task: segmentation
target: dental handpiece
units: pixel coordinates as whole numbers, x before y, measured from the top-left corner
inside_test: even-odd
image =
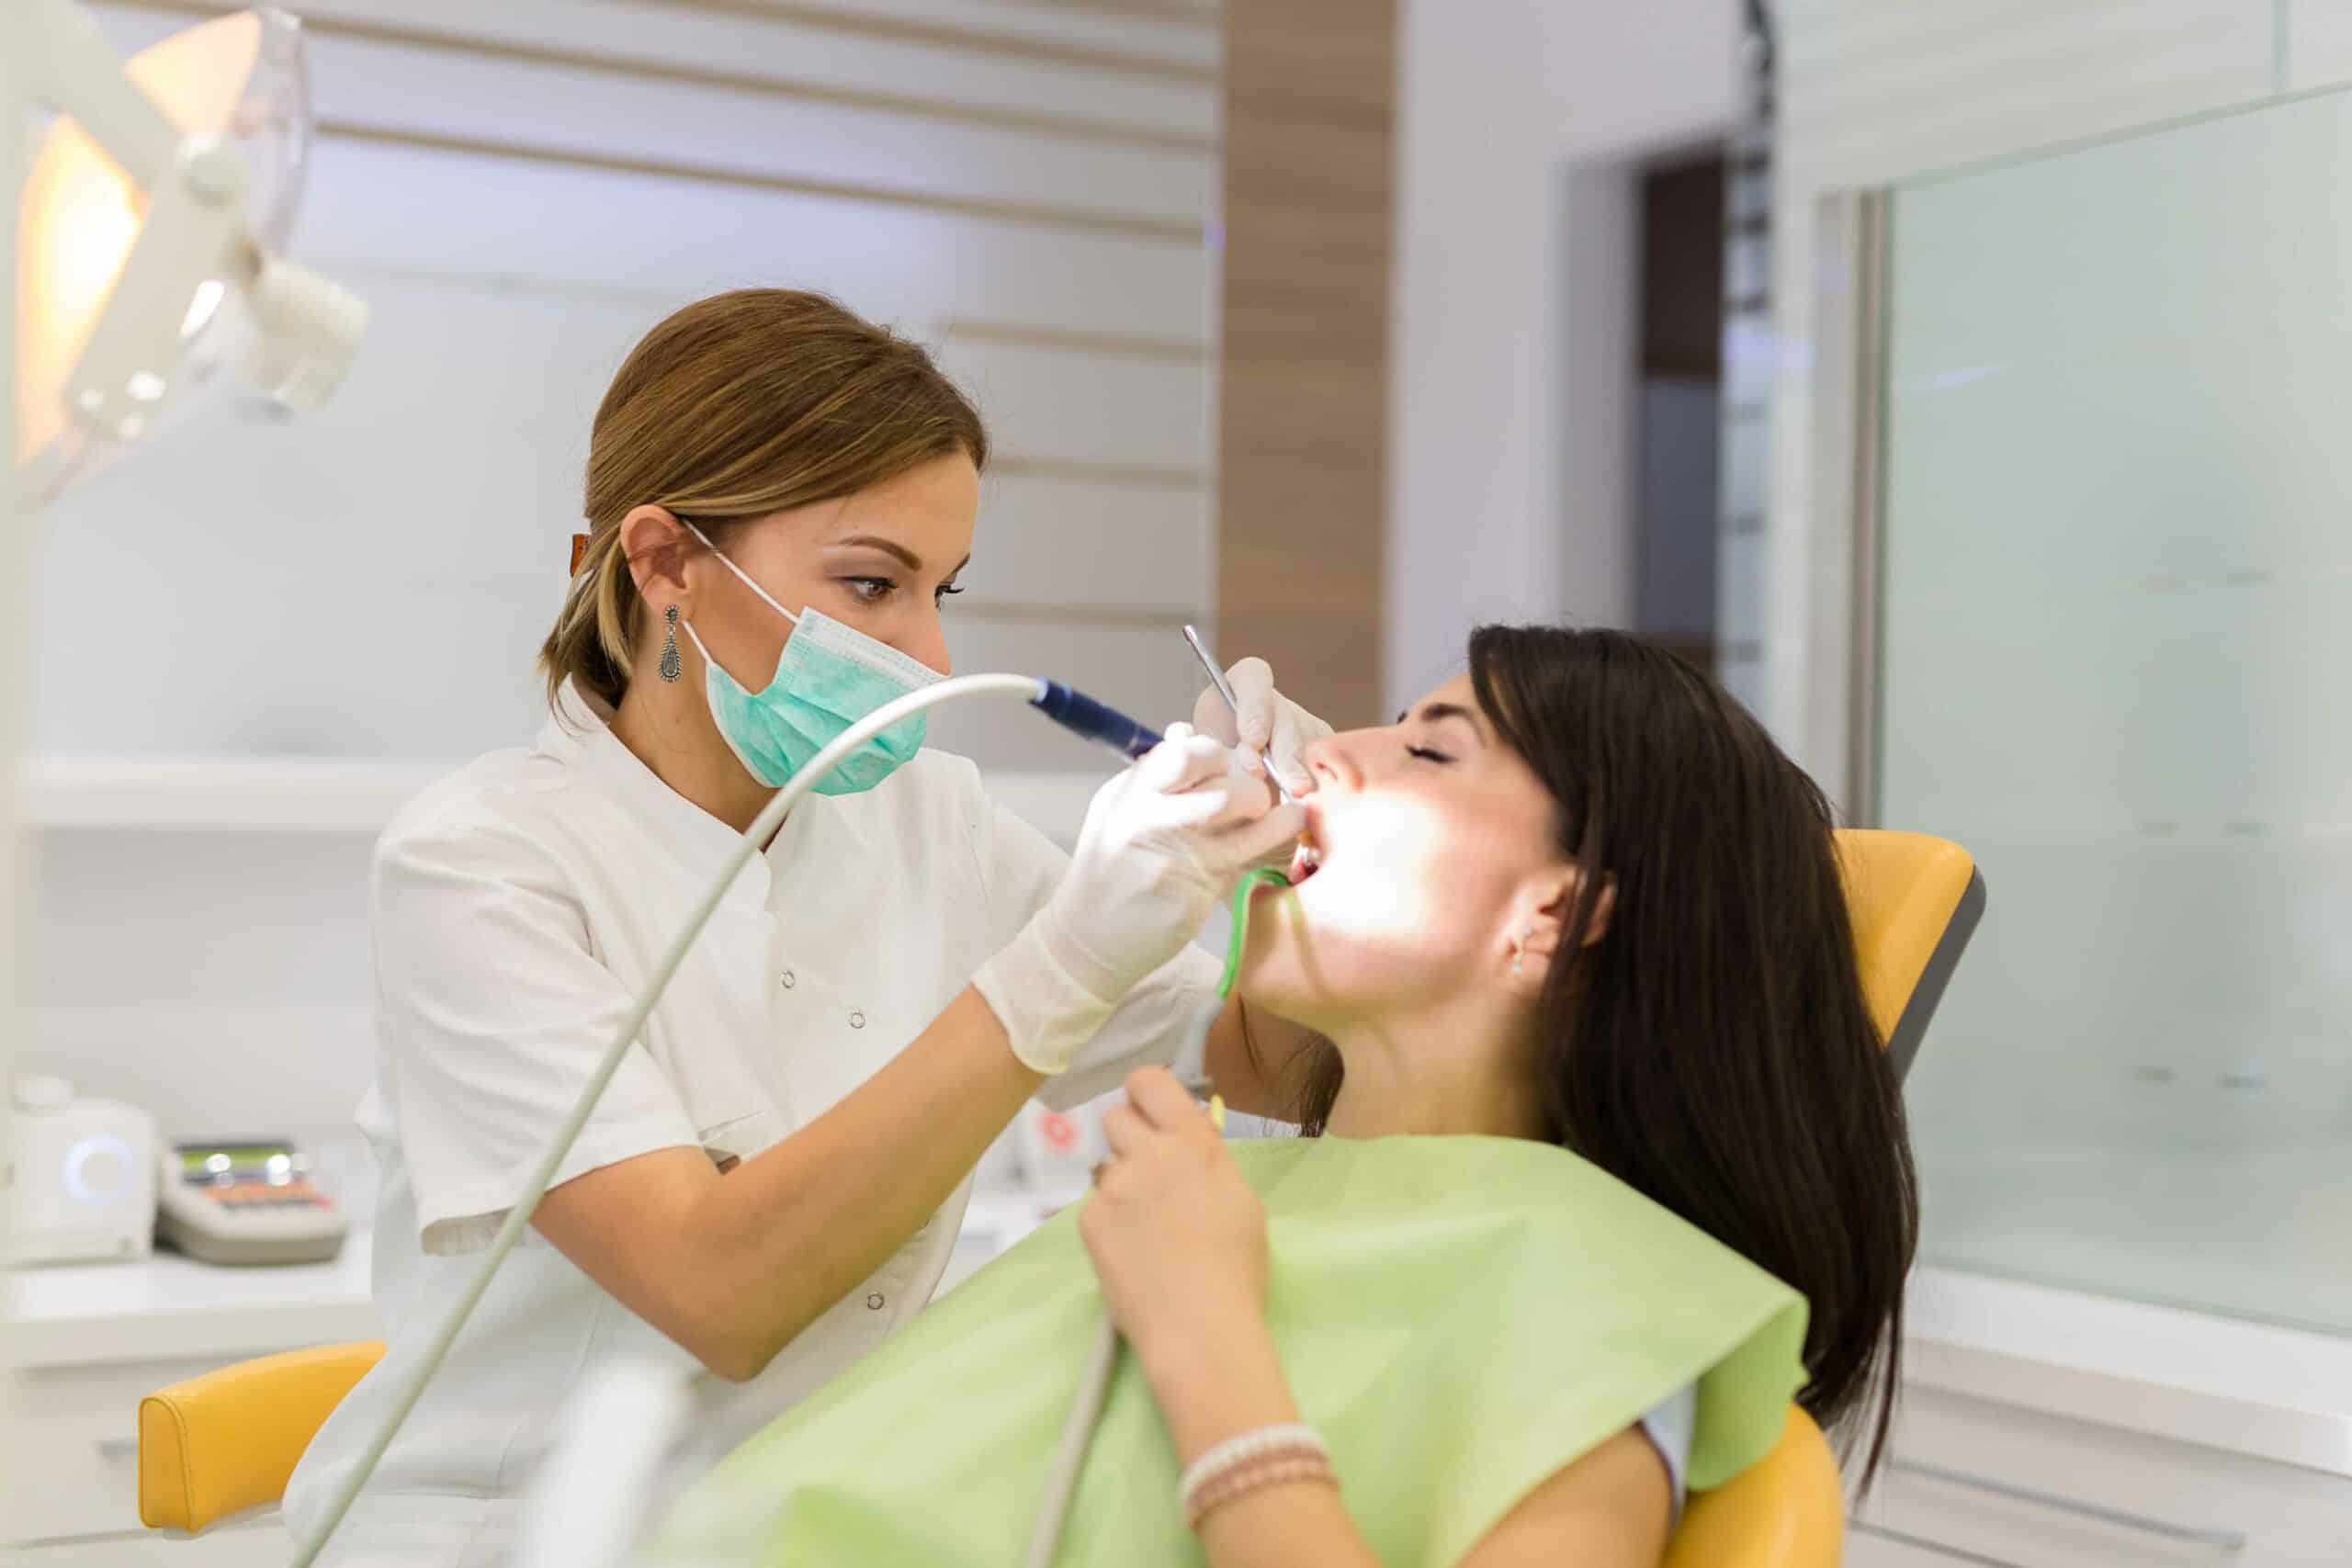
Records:
[[[1084,739],[1104,745],[1133,761],[1158,746],[1164,737],[1124,714],[1058,682],[1038,680],[1038,694],[1031,700],[1034,706],[1065,728]]]
[[[1182,635],[1204,666],[1214,687],[1238,725],[1239,716],[1237,695],[1193,626],[1187,624],[1182,626]],[[1266,775],[1283,805],[1295,804],[1295,797],[1272,773],[1269,766]]]

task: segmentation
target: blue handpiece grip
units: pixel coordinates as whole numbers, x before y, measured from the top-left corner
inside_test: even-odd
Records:
[[[1062,683],[1046,680],[1033,705],[1061,726],[1082,738],[1107,746],[1131,759],[1140,757],[1162,741],[1161,735],[1141,725],[1130,717]]]

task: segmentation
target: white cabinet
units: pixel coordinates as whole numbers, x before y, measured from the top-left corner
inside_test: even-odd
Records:
[[[1955,1563],[1975,1564],[1980,1568],[2002,1568],[1992,1560],[1892,1531],[1868,1531],[1850,1523],[1841,1568],[1954,1568]]]
[[[2173,1564],[2238,1568],[2312,1568],[2352,1562],[2352,1478],[1927,1389],[1908,1392],[1898,1421],[1891,1464],[1855,1516],[1847,1558],[1853,1568],[1906,1568],[1924,1563],[1978,1562],[2030,1568],[2128,1568]]]
[[[221,1359],[209,1358],[18,1371],[15,1411],[0,1461],[0,1559],[14,1568],[247,1568],[279,1561],[288,1554],[282,1526],[275,1517],[258,1518],[193,1539],[174,1540],[143,1529],[137,1514],[136,1412],[139,1399],[161,1386],[215,1369]]]
[[[83,1568],[86,1564],[195,1568],[273,1562],[286,1556],[280,1523],[269,1517],[179,1541],[144,1531],[137,1508],[137,1414],[140,1399],[158,1389],[245,1359],[309,1345],[373,1337],[379,1331],[368,1288],[369,1239],[363,1232],[348,1238],[342,1257],[329,1264],[277,1269],[219,1269],[164,1252],[139,1263],[31,1269],[7,1279],[6,1345],[15,1362],[13,1411],[0,1436],[0,1562],[27,1568]]]
[[[6,1433],[5,1466],[0,1468],[0,1538],[14,1542],[90,1537],[140,1529],[136,1503],[136,1413],[140,1398],[160,1387],[210,1370],[221,1363],[210,1359],[20,1370],[17,1375],[15,1416]]]
[[[189,1540],[169,1540],[157,1536],[58,1542],[8,1550],[5,1558],[11,1568],[263,1568],[283,1562],[293,1550],[279,1522],[272,1518]]]
[[[1905,1393],[1885,1471],[1851,1521],[1847,1561],[1857,1568],[2300,1568],[2352,1564],[2352,1344],[2344,1338],[1924,1267],[1908,1291]]]

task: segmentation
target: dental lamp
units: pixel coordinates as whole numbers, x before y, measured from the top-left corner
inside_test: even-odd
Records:
[[[0,27],[0,51],[30,73],[11,109],[20,126],[27,97],[61,111],[30,165],[19,218],[15,352],[16,461],[34,503],[48,500],[113,451],[149,434],[187,392],[229,363],[274,400],[298,412],[317,408],[347,373],[368,318],[367,306],[335,284],[279,256],[294,217],[310,130],[300,27],[281,11],[252,10],[205,22],[120,62],[88,15],[68,0],[13,0]]]

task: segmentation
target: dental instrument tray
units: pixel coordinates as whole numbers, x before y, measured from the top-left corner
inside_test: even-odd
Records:
[[[261,1138],[175,1143],[163,1161],[157,1236],[164,1244],[199,1261],[226,1266],[278,1265],[326,1261],[338,1255],[348,1228],[341,1209],[309,1179],[309,1162],[289,1140]]]

